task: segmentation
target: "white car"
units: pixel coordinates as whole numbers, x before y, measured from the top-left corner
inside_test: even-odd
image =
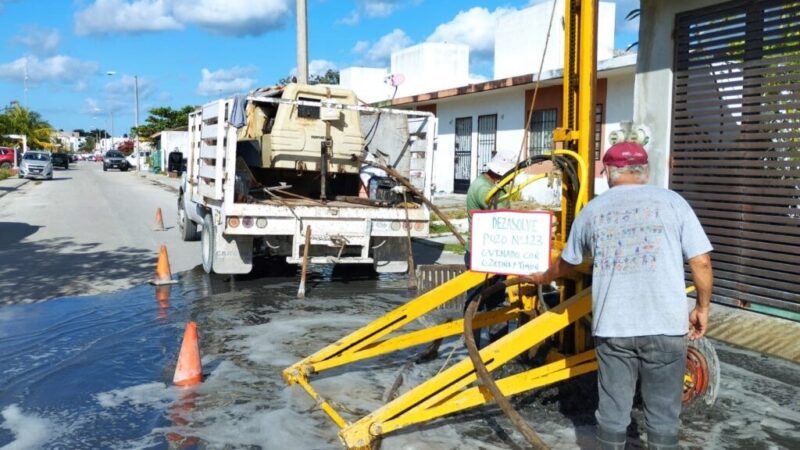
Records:
[[[33,150],[24,153],[19,168],[18,176],[21,178],[32,178],[53,179],[53,167],[50,152]]]

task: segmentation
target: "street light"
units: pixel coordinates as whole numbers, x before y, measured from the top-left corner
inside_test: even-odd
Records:
[[[27,136],[18,134],[10,134],[4,136],[13,139],[18,139],[22,141],[23,149],[23,155],[27,150]],[[13,162],[13,168],[17,168],[17,155],[16,148],[13,148],[14,155]]]
[[[139,137],[138,133],[139,121],[139,100],[138,79],[138,75],[134,75],[134,81],[135,123],[136,132],[134,138],[134,151],[136,152],[137,166],[137,171],[141,174],[141,155],[139,145]],[[112,148],[113,146],[113,112],[110,107],[111,117],[111,135]],[[107,76],[114,76],[117,71],[107,71]]]
[[[111,132],[110,140],[110,150],[114,148],[114,127],[113,110],[111,106],[111,102],[109,101],[110,124],[110,134]],[[117,73],[114,71],[107,71],[107,75],[109,76],[113,76]]]

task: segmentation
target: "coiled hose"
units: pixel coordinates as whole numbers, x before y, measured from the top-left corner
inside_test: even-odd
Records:
[[[501,392],[482,360],[474,337],[473,320],[483,300],[498,292],[503,291],[508,287],[527,282],[524,278],[517,278],[496,283],[482,290],[469,304],[464,315],[464,337],[468,352],[478,377],[483,385],[488,389],[500,408],[512,423],[534,449],[541,450],[550,449],[539,436],[513,407],[510,402]]]

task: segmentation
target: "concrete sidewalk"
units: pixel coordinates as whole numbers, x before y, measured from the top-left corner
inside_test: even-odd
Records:
[[[15,176],[0,180],[0,198],[16,190],[30,181],[29,179],[19,178],[15,175]]]
[[[152,173],[145,171],[139,172],[133,171],[129,173],[134,176],[165,188],[176,193],[179,192],[180,184],[181,180],[180,177],[172,178],[166,175]]]

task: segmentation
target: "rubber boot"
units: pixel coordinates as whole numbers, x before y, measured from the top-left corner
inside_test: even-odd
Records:
[[[599,426],[597,427],[597,433],[598,450],[624,450],[626,443],[626,432],[613,432],[606,430]]]
[[[647,434],[647,442],[649,450],[675,450],[679,449],[679,438],[677,433],[659,433],[648,431]]]

